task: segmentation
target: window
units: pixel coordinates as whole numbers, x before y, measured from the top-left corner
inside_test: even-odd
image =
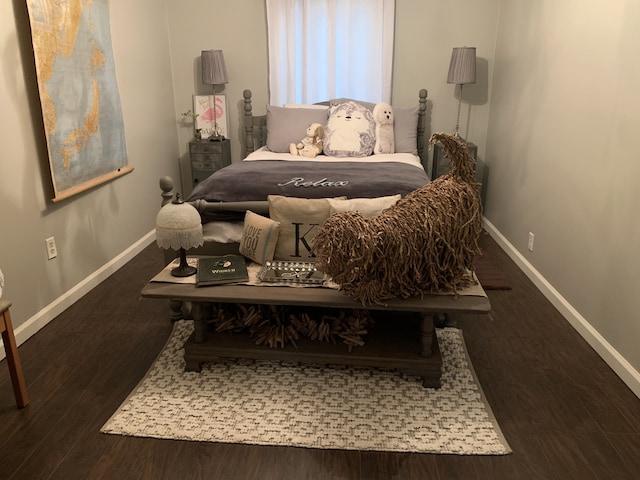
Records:
[[[381,101],[390,102],[392,70],[395,0],[266,0],[268,30],[270,103],[274,105],[289,103],[312,103],[333,98],[347,97],[376,103]]]

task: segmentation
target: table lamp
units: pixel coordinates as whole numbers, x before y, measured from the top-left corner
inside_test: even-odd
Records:
[[[158,246],[167,249],[171,248],[179,251],[180,261],[179,266],[171,270],[171,275],[178,277],[184,277],[192,275],[198,271],[195,267],[188,265],[186,258],[186,249],[197,247],[204,244],[203,233],[200,214],[191,204],[183,202],[178,193],[175,199],[161,208],[156,218],[156,238]]]
[[[215,95],[215,86],[221,84],[227,84],[228,80],[225,62],[222,50],[206,50],[201,52],[202,84],[213,85],[213,104],[214,130],[209,140],[223,140],[224,138],[220,133],[217,125],[218,111]]]
[[[449,69],[447,83],[459,85],[459,91],[457,117],[455,131],[454,135],[459,137],[459,126],[462,91],[463,85],[476,83],[476,47],[462,47],[460,48],[453,48]]]

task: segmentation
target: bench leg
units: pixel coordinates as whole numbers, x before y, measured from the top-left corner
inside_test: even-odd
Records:
[[[433,315],[427,314],[422,314],[421,325],[421,348],[420,355],[423,357],[428,358],[432,356],[433,352],[433,343],[435,334],[434,327],[434,320]]]
[[[7,360],[14,391],[16,402],[19,408],[23,408],[27,406],[29,402],[21,364],[15,339],[9,310],[7,309],[2,314],[2,337],[5,348]]]

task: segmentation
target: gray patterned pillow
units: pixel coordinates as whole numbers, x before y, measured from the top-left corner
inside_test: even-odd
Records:
[[[330,112],[324,139],[324,155],[339,157],[364,157],[372,154],[375,142],[375,123],[371,111],[364,106],[352,101],[331,106]]]

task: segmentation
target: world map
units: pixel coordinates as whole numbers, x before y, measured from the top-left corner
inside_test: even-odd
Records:
[[[112,52],[108,0],[28,0],[33,45],[39,91],[55,196],[66,197],[65,192],[79,192],[123,173],[128,173],[126,148],[124,126]]]

